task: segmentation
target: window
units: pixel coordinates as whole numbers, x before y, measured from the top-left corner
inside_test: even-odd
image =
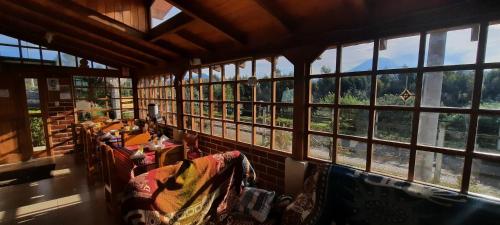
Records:
[[[74,85],[75,101],[77,117],[78,122],[102,118],[117,119],[134,119],[132,86],[130,78],[106,77],[97,77],[75,76],[73,78]]]
[[[75,56],[65,53],[50,49],[46,47],[0,34],[0,62],[4,62],[43,65],[73,67],[77,67],[77,59]],[[96,62],[89,62],[89,66],[95,65],[91,68],[102,69],[115,69]]]
[[[195,131],[269,149],[290,153],[292,152],[294,82],[293,84],[294,68],[292,63],[282,56],[251,60],[247,60],[227,63],[222,65],[214,65],[193,69],[186,74],[183,80],[183,94],[185,127]],[[248,85],[248,78],[254,75],[258,78],[258,83],[253,87]],[[195,81],[199,79],[199,84]]]
[[[310,66],[311,70],[308,79],[308,106],[307,135],[308,157],[328,161],[373,172],[461,191],[500,198],[500,111],[500,75],[498,42],[500,38],[498,21],[485,26],[476,24],[393,37],[381,38],[353,44],[340,44],[327,48]],[[478,52],[480,44],[486,45],[485,52]],[[266,120],[255,120],[260,124]],[[486,43],[478,43],[485,39]]]
[[[151,29],[170,19],[181,12],[180,10],[166,1],[162,0],[154,0],[150,8],[151,25]]]
[[[154,103],[158,105],[160,115],[162,116],[163,121],[166,125],[173,126],[177,126],[177,110],[176,100],[175,81],[174,76],[169,74],[161,75],[139,78],[138,85],[138,98],[139,118],[147,118],[148,104]]]

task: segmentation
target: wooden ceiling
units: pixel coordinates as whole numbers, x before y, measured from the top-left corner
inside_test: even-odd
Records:
[[[488,1],[488,10],[497,10],[495,1],[445,0],[257,0],[164,0],[183,11],[169,20],[150,30],[149,7],[154,1],[147,0],[1,0],[0,5],[1,33],[14,36],[114,66],[136,68],[164,67],[187,62],[189,58],[199,57],[204,62],[209,62],[274,51],[317,40],[325,42],[341,32],[349,33],[353,30],[366,29],[397,21],[415,22],[419,16],[443,14],[451,9],[471,10],[471,7],[481,8]],[[51,43],[47,43],[45,36],[49,32],[55,36]]]

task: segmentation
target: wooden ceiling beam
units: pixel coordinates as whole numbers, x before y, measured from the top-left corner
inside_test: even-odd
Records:
[[[52,44],[43,44],[47,42],[44,39],[46,32],[45,28],[19,18],[6,15],[5,13],[0,14],[0,20],[5,24],[9,24],[3,26],[11,26],[15,29],[20,31],[16,33],[19,39],[24,39],[24,36],[28,36],[28,38],[37,40],[35,43],[50,47],[57,46],[56,50],[66,51],[63,49],[70,49],[70,53],[82,57],[86,57],[91,60],[102,61],[97,59],[109,58],[116,62],[122,62],[121,65],[126,65],[133,68],[143,67],[148,65],[142,62],[129,57],[124,57],[104,48],[86,42],[82,40],[78,40],[68,37],[63,34],[56,34],[53,38]]]
[[[165,0],[184,12],[189,15],[204,22],[205,23],[211,26],[232,40],[238,43],[243,45],[247,43],[247,39],[245,34],[237,29],[234,25],[231,24],[227,21],[213,14],[210,14],[206,9],[202,8],[199,4],[187,2],[186,0]]]
[[[71,1],[63,0],[40,1],[38,0],[24,0],[22,1],[15,1],[15,3],[30,9],[58,19],[76,27],[112,40],[142,51],[147,54],[152,55],[165,60],[170,60],[179,57],[176,53],[167,49],[161,48],[153,43],[147,41],[140,37],[136,37],[114,27],[108,25],[94,18],[95,15],[90,15],[83,13],[78,9],[85,8]]]
[[[168,41],[162,39],[162,40],[157,41],[156,44],[158,44],[160,46],[168,48],[173,50],[177,52],[183,56],[185,58],[189,58],[191,54],[186,50],[176,45],[175,45]]]
[[[196,46],[201,49],[205,51],[211,52],[212,51],[215,49],[212,45],[212,44],[201,38],[197,35],[192,33],[192,32],[185,30],[181,30],[175,33],[177,34],[177,35]]]
[[[191,22],[195,19],[192,17],[183,12],[181,12],[170,19],[152,29],[148,34],[146,39],[150,41],[155,42],[162,39],[164,36],[170,33],[173,33],[184,28],[185,27]]]
[[[0,10],[2,12],[29,22],[35,23],[45,28],[49,31],[59,32],[65,35],[70,36],[77,40],[83,39],[90,43],[109,49],[125,57],[131,57],[148,64],[155,64],[164,61],[163,59],[149,55],[128,46],[113,41],[77,28],[71,25],[63,23],[59,20],[52,18],[15,4],[8,1],[0,1]]]
[[[288,32],[292,32],[296,29],[296,25],[293,21],[290,16],[285,14],[285,13],[274,1],[266,0],[254,0],[255,4],[256,3],[269,14],[277,20],[282,26],[288,30]]]

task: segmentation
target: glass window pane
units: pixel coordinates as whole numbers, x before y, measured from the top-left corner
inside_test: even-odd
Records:
[[[322,136],[318,135],[309,135],[309,142],[308,155],[309,157],[321,159],[330,161],[331,159],[331,151],[333,148],[333,137]]]
[[[311,86],[310,94],[311,92],[310,98],[310,102],[312,103],[333,104],[335,103],[335,90],[336,86],[335,82],[335,78],[315,78],[310,80],[310,88]]]
[[[222,137],[222,123],[221,121],[217,121],[213,120],[212,123],[213,126],[212,131],[212,135],[220,137]]]
[[[240,82],[239,84],[238,82],[239,90],[239,101],[252,101],[253,92],[253,88],[249,86],[246,82]]]
[[[20,58],[20,52],[18,47],[4,46],[0,46],[0,57],[7,57]]]
[[[59,66],[59,55],[57,51],[50,50],[44,49],[42,49],[42,53],[43,63],[45,65]]]
[[[341,65],[341,72],[367,71],[372,70],[373,53],[374,43],[372,42],[368,42],[366,43],[361,43],[349,45],[342,46]]]
[[[22,53],[21,53],[23,58],[23,62],[29,64],[33,63],[35,64],[39,64],[41,59],[40,50],[41,49],[25,48],[21,48]]]
[[[205,101],[208,101],[210,96],[210,92],[209,85],[201,85],[202,93],[202,97],[201,99]]]
[[[275,108],[276,112],[275,119],[275,126],[282,127],[293,128],[293,107],[283,106],[276,106]]]
[[[311,116],[311,120],[309,124],[309,129],[313,131],[319,131],[324,132],[333,133],[334,113],[334,109],[329,107],[311,107],[310,110]]]
[[[192,130],[192,117],[188,116],[184,116],[184,125],[185,129],[190,130]]]
[[[210,109],[210,103],[206,102],[203,102],[202,104],[203,108],[202,109],[202,113],[201,115],[205,117],[209,117]]]
[[[385,39],[380,39],[379,50],[378,66],[378,70],[390,69],[407,68],[413,68],[417,67],[418,61],[419,44],[420,36],[418,35],[414,35],[410,36],[400,37],[395,38]]]
[[[372,163],[372,171],[394,176],[399,177],[406,179],[408,175],[408,171],[410,154],[410,150],[405,148],[400,148],[391,146],[374,144],[373,146]]]
[[[357,168],[362,169],[366,169],[366,163],[367,147],[366,143],[352,140],[342,139],[337,139],[337,148],[336,163],[343,165],[351,166]]]
[[[130,78],[120,78],[120,84],[121,88],[132,88],[132,79]]]
[[[341,134],[347,135],[351,135],[365,137],[367,136],[368,130],[369,110],[359,109],[340,109],[339,112],[340,112],[339,132]]]
[[[26,94],[27,101],[28,113],[41,113],[40,99],[38,83],[38,79],[34,78],[24,78]]]
[[[93,68],[96,69],[106,69],[106,65],[96,62],[93,62]]]
[[[500,154],[500,116],[479,116],[478,121],[476,140],[475,151],[480,152],[496,154]]]
[[[289,131],[279,130],[275,129],[274,132],[274,140],[273,149],[290,153],[292,152],[292,145],[293,137],[293,133]]]
[[[500,110],[500,69],[487,69],[489,70],[484,70],[484,74],[482,88],[480,107],[482,109],[489,109]]]
[[[386,105],[409,106],[413,106],[414,104],[416,89],[416,74],[387,74],[383,75],[377,75],[377,94],[376,105]]]
[[[275,77],[293,77],[294,75],[294,66],[287,58],[283,56],[279,56],[276,60],[275,73]]]
[[[255,135],[255,145],[268,148],[270,147],[271,131],[270,129],[261,127],[255,127],[256,130]]]
[[[42,151],[46,149],[45,135],[44,131],[44,127],[43,118],[41,117],[29,117],[30,128],[31,134],[32,143],[33,151]]]
[[[474,25],[466,27],[445,29],[430,31],[427,35],[425,59],[425,66],[436,66],[449,65],[468,64],[472,64],[476,62],[477,48],[478,41],[475,37],[479,35],[472,32],[479,32],[479,28],[478,25]],[[478,29],[473,29],[474,27]]]
[[[192,100],[201,100],[200,97],[200,87],[197,83],[196,85],[192,86],[193,98]]]
[[[252,126],[250,125],[240,124],[238,125],[239,129],[239,134],[238,141],[245,143],[252,144]]]
[[[252,115],[253,108],[251,103],[245,103],[241,104],[237,104],[239,105],[239,121],[241,122],[245,122],[252,123],[253,121],[253,113]]]
[[[200,116],[200,102],[193,102],[193,115],[198,116]]]
[[[341,77],[341,87],[340,94],[341,98],[340,100],[340,104],[347,105],[370,105],[371,81],[370,76],[356,76],[354,77]]]
[[[324,74],[335,73],[336,67],[336,56],[337,52],[335,47],[332,47],[325,50],[311,65],[311,75]]]
[[[474,83],[474,72],[469,70],[465,71],[456,71],[434,72],[424,73],[423,79],[422,96],[422,106],[433,107],[451,107],[470,108],[471,106],[472,95]]]
[[[30,47],[38,48],[39,46],[36,44],[29,42],[21,40],[20,42],[21,46]]]
[[[175,16],[181,12],[181,10],[170,4],[162,0],[156,0],[151,2],[150,10],[151,28],[153,28],[159,25]]]
[[[224,100],[222,98],[223,95],[222,94],[222,84],[213,84],[212,87],[213,94],[213,98],[212,100],[220,101]]]
[[[200,83],[208,83],[209,81],[210,75],[210,71],[208,67],[203,67],[205,68],[201,68],[200,81]]]
[[[270,125],[271,125],[271,106],[269,105],[256,104],[256,120],[255,122],[259,124]]]
[[[488,32],[486,49],[485,62],[487,63],[496,62],[500,62],[500,24],[497,22],[493,23],[491,23],[488,28]]]
[[[271,78],[271,70],[272,72],[271,65],[271,58],[264,58],[266,59],[262,59],[256,60],[256,69],[255,74],[257,78],[258,79]]]
[[[1,34],[0,35],[0,43],[5,44],[15,45],[19,45],[18,40],[19,39],[14,38]]]
[[[463,114],[439,113],[434,113],[422,112],[420,115],[420,120],[418,136],[418,144],[440,147],[444,147],[460,149],[465,149],[468,133],[469,115]]]
[[[276,81],[276,102],[293,103],[294,93],[294,81],[292,80],[286,80],[284,81]]]
[[[234,140],[236,139],[236,125],[233,123],[231,123],[225,122],[224,138]]]
[[[417,151],[416,157],[415,168],[415,180],[423,182],[437,185],[459,190],[461,186],[462,175],[464,163],[464,158],[460,156],[449,155],[438,153],[422,151]]]
[[[121,89],[121,97],[124,98],[132,98],[133,96],[133,89]]]
[[[496,162],[478,159],[473,159],[470,183],[469,192],[500,198],[500,163]]]
[[[219,82],[221,81],[221,77],[222,67],[219,65],[213,65],[215,66],[211,66],[211,70],[212,74],[211,79],[212,82]]]
[[[199,69],[192,69],[191,72],[191,77],[192,83],[196,83],[195,84],[199,83]]]
[[[225,117],[226,120],[234,120],[234,104],[230,103],[224,103],[226,112]]]
[[[235,94],[233,89],[234,85],[235,84],[231,83],[229,84],[224,84],[225,100],[226,101],[232,101],[234,100],[234,96]]]
[[[375,138],[393,141],[404,142],[410,142],[412,131],[412,122],[413,112],[409,111],[390,111],[380,110],[376,112],[374,134]]]
[[[257,101],[260,102],[271,102],[272,98],[272,82],[270,81],[264,81],[266,82],[261,81],[257,83],[256,92]]]
[[[76,57],[72,55],[61,52],[60,51],[61,58],[61,62],[62,66],[72,67],[76,67]]]
[[[202,131],[200,132],[207,134],[209,134],[210,136],[211,132],[211,121],[207,119],[202,119],[202,125],[203,123]]]
[[[236,73],[236,69],[235,64],[228,64],[224,65],[224,81],[231,81],[235,80]]]
[[[201,123],[200,118],[197,118],[193,117],[193,121],[192,130],[198,132],[202,131],[201,130]]]
[[[223,108],[223,104],[221,103],[212,103],[213,110],[212,113],[212,118],[215,118],[222,119]]]
[[[243,62],[239,64],[239,80],[246,80],[250,77],[252,76],[252,61],[248,60],[248,61]]]

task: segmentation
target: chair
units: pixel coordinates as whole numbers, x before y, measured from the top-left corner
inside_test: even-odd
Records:
[[[84,144],[83,148],[85,161],[86,163],[87,177],[89,184],[94,184],[96,180],[96,179],[101,173],[100,165],[99,161],[100,159],[100,155],[97,150],[98,146],[98,141],[94,136],[94,135],[90,129],[85,129]]]
[[[104,189],[106,203],[108,211],[112,213],[117,212],[118,204],[117,182],[116,178],[115,169],[115,160],[112,148],[106,144],[102,143],[99,148],[103,157],[101,161],[103,173]]]

